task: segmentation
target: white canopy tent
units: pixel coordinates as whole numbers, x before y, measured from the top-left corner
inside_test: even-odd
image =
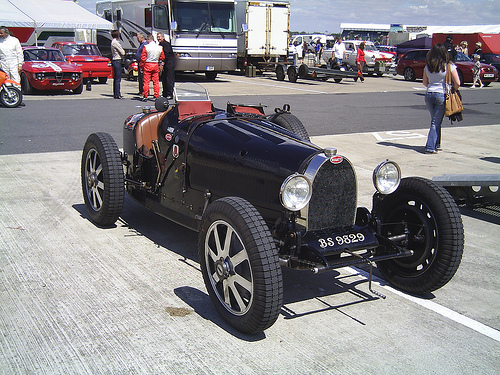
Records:
[[[111,30],[113,26],[112,23],[88,11],[71,0],[0,0],[0,25],[7,26],[25,44],[33,44],[37,42],[37,35],[45,31],[51,31],[60,35],[62,31],[69,31],[73,32],[75,36],[81,35],[86,39],[85,34],[91,35],[95,34],[97,29]],[[20,38],[16,33],[16,29],[23,37]],[[31,33],[27,39],[26,36],[31,28]],[[34,33],[34,37],[30,35]]]

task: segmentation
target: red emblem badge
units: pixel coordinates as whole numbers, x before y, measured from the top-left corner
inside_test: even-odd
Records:
[[[165,135],[165,139],[168,141],[171,141],[172,139],[172,134],[169,133]]]
[[[172,149],[172,154],[174,158],[177,158],[179,155],[179,147],[178,145],[174,145]]]
[[[342,163],[343,159],[343,157],[339,155],[336,155],[330,158],[330,162],[334,164],[338,164]]]

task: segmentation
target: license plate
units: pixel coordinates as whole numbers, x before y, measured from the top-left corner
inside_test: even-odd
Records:
[[[215,70],[214,66],[206,66],[206,71],[214,71]]]
[[[350,233],[328,237],[318,238],[318,244],[321,249],[332,249],[339,248],[344,246],[347,247],[350,245],[357,245],[363,243],[366,239],[364,234],[360,232],[354,232]]]
[[[484,78],[493,78],[494,76],[494,74],[490,73],[486,73],[488,74],[484,74]]]

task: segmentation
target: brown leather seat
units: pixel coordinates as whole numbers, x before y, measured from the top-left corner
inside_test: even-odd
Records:
[[[168,111],[162,112],[154,112],[146,115],[139,120],[135,128],[136,146],[138,150],[144,145],[149,149],[153,148],[152,141],[154,140],[158,140],[158,128],[162,121],[164,117],[171,108],[170,107]]]

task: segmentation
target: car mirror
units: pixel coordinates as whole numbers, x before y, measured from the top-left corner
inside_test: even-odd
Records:
[[[155,101],[155,107],[158,111],[163,112],[167,110],[169,106],[169,102],[167,98],[159,96]]]

